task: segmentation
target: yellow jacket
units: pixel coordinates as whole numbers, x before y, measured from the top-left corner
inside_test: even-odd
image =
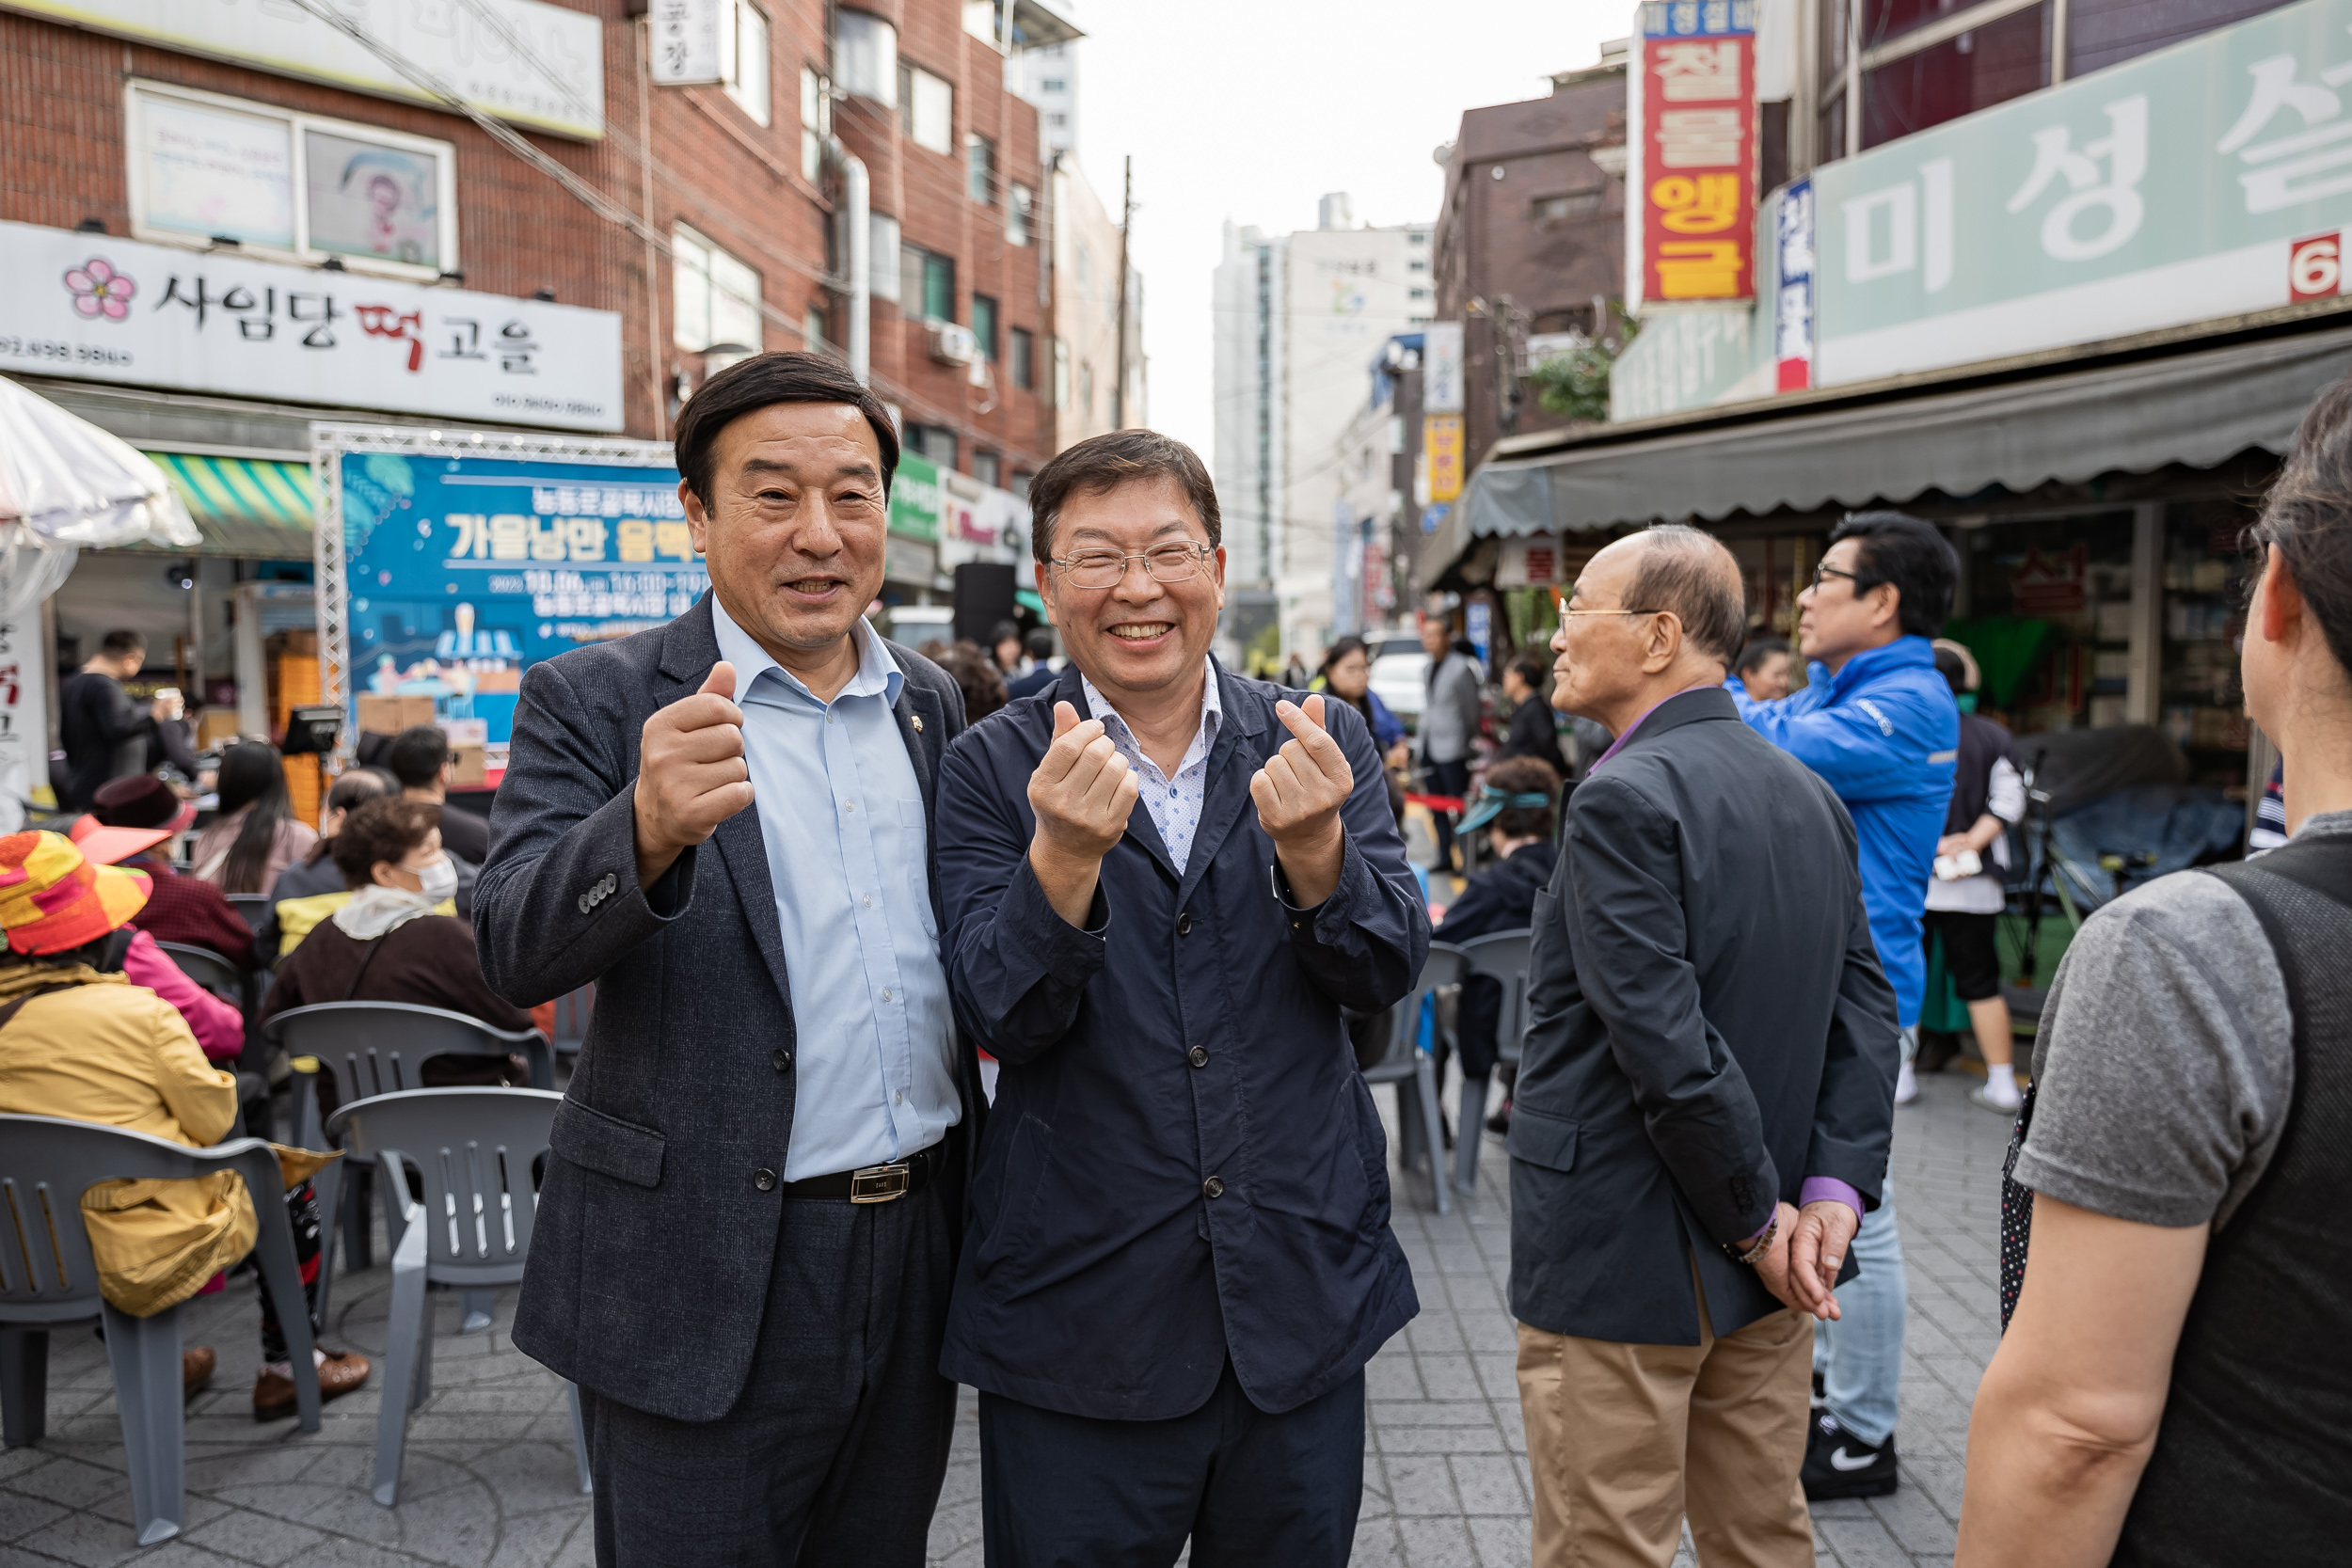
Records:
[[[39,987],[70,981],[73,988],[35,996],[0,1031],[0,1113],[37,1115],[109,1124],[199,1148],[218,1141],[232,1128],[237,1109],[234,1077],[209,1066],[181,1015],[151,990],[130,984],[121,974],[31,963],[0,953],[0,1006]],[[192,1296],[211,1275],[241,1259],[253,1247],[258,1221],[241,1178],[232,1171],[184,1180],[119,1180],[93,1185],[81,1198],[103,1296],[119,1310],[135,1317],[150,1316]]]

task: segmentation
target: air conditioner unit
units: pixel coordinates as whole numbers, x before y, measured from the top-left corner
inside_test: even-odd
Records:
[[[977,362],[980,356],[978,341],[973,331],[965,325],[949,322],[939,322],[931,325],[930,356],[936,361],[946,364],[969,366]]]

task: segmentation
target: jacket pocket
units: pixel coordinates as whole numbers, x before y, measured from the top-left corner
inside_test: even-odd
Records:
[[[641,1187],[653,1188],[660,1184],[666,1143],[662,1132],[606,1115],[566,1097],[557,1108],[550,1132],[550,1147],[556,1153],[576,1166]]]
[[[1024,1255],[1034,1251],[1038,1199],[1054,1155],[1052,1128],[1025,1111],[1015,1124],[995,1191],[994,1212],[978,1215],[986,1229],[974,1255],[975,1276],[985,1279],[1000,1271],[1015,1277],[1021,1274]]]
[[[1579,1128],[1575,1122],[1539,1113],[1521,1105],[1514,1105],[1506,1145],[1510,1157],[1562,1173],[1572,1171]]]

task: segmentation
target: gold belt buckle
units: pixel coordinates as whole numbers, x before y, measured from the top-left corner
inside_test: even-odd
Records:
[[[850,1172],[851,1188],[850,1199],[853,1204],[868,1204],[891,1201],[905,1195],[911,1183],[911,1168],[906,1163],[898,1163],[864,1167]]]

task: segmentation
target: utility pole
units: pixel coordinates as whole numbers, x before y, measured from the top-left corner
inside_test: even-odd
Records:
[[[1118,280],[1116,385],[1113,394],[1112,422],[1114,429],[1124,429],[1127,423],[1125,400],[1129,372],[1129,232],[1132,216],[1132,154],[1124,159],[1124,168]]]

